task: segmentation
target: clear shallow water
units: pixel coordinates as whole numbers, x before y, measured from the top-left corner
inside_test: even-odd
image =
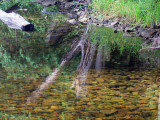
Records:
[[[154,120],[157,118],[158,108],[158,89],[159,81],[160,77],[158,69],[141,70],[133,69],[132,70],[126,69],[108,69],[97,75],[95,70],[90,70],[87,76],[86,83],[85,87],[87,88],[86,97],[82,98],[77,98],[74,90],[70,90],[73,81],[73,77],[68,75],[61,75],[56,81],[48,90],[44,91],[41,97],[36,102],[29,105],[30,106],[24,106],[27,99],[32,93],[35,88],[40,85],[44,77],[40,77],[36,79],[19,79],[15,80],[11,79],[1,80],[0,97],[0,109],[1,113],[5,113],[15,115],[24,113],[28,112],[31,113],[32,119],[36,119],[37,116],[44,119],[64,119],[69,120],[82,119],[86,120],[97,119],[99,120],[104,119],[119,119],[150,120]]]
[[[1,57],[0,80],[0,115],[2,119],[14,119],[18,116],[22,116],[25,114],[26,119],[29,113],[29,118],[37,120],[41,119],[54,120],[80,120],[78,119],[87,120],[128,120],[156,120],[158,111],[158,90],[160,79],[160,70],[155,68],[146,67],[146,69],[139,67],[134,68],[130,67],[116,67],[120,64],[127,64],[124,66],[129,66],[129,58],[118,56],[113,54],[111,55],[113,64],[109,63],[110,67],[106,67],[102,72],[98,73],[93,69],[86,73],[86,79],[82,79],[87,83],[81,86],[85,89],[84,93],[86,97],[76,97],[77,90],[71,89],[75,76],[74,71],[79,64],[79,58],[77,58],[70,63],[51,86],[45,91],[42,94],[37,101],[26,105],[27,99],[31,96],[33,91],[38,87],[57,65],[57,61],[60,59],[58,54],[65,54],[65,45],[60,48],[51,47],[47,48],[45,44],[46,35],[50,22],[47,22],[35,15],[35,23],[39,31],[32,33],[23,33],[17,30],[17,34],[11,30],[9,31],[6,27],[2,28],[5,32],[0,32],[2,49],[3,52]],[[103,40],[121,39],[125,44],[130,38],[123,38],[121,33],[119,34],[114,34],[112,30],[107,29],[102,32],[102,34],[109,34]],[[133,44],[134,46],[135,39],[133,39]],[[75,79],[81,79],[81,76]],[[74,86],[77,88],[80,86]],[[16,44],[16,39],[18,40]]]

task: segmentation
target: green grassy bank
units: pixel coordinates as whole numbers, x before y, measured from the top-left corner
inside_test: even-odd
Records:
[[[121,17],[127,20],[128,21],[132,22],[134,24],[140,24],[143,26],[151,26],[155,24],[155,25],[159,25],[160,23],[160,1],[158,0],[93,0],[93,7],[95,12],[98,12],[105,16],[112,16]]]

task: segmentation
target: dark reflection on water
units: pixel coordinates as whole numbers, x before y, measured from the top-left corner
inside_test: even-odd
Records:
[[[144,120],[154,120],[157,118],[158,98],[158,89],[159,81],[160,77],[158,69],[141,70],[135,69],[130,70],[120,68],[122,69],[107,69],[100,73],[102,74],[96,74],[96,70],[90,70],[87,76],[86,82],[87,86],[87,94],[85,98],[77,98],[74,90],[70,90],[73,81],[73,77],[69,75],[61,75],[53,85],[47,90],[43,94],[37,102],[25,107],[24,106],[27,99],[31,94],[33,90],[39,86],[44,78],[40,77],[37,79],[31,79],[29,80],[25,79],[17,80],[9,79],[5,82],[1,80],[0,95],[0,111],[3,113],[12,114],[16,114],[27,111],[31,113],[33,120],[35,116],[40,116],[40,118],[49,119],[75,120],[76,119],[95,119],[99,120],[106,119],[111,119],[115,120],[118,119],[125,120],[123,119]]]

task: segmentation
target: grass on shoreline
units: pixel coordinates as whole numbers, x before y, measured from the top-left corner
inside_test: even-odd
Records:
[[[143,26],[151,26],[155,24],[155,25],[159,25],[160,23],[160,0],[158,3],[158,0],[93,0],[93,7],[95,12],[98,12],[105,16],[112,16],[121,17],[135,24],[139,24]]]

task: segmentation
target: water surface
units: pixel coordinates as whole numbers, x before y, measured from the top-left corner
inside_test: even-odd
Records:
[[[65,47],[65,45],[59,48],[53,47],[46,47],[45,41],[47,34],[47,30],[50,24],[50,23],[43,20],[39,21],[38,15],[35,22],[39,31],[33,33],[23,33],[19,31],[16,34],[14,31],[10,30],[3,26],[7,33],[0,32],[1,40],[1,47],[0,52],[3,51],[0,55],[1,59],[0,76],[0,112],[3,119],[8,118],[13,119],[13,116],[18,116],[29,115],[30,119],[67,120],[126,120],[156,120],[158,111],[158,90],[160,79],[160,70],[155,67],[145,67],[140,64],[135,65],[128,62],[131,60],[124,55],[122,57],[116,53],[111,54],[111,59],[104,68],[101,72],[98,72],[94,69],[90,69],[84,78],[83,76],[79,76],[75,79],[83,80],[86,82],[81,86],[84,90],[85,97],[77,97],[76,93],[78,89],[71,88],[76,76],[75,72],[80,60],[80,56],[79,56],[70,62],[61,73],[52,85],[39,96],[38,100],[27,105],[26,104],[27,100],[32,94],[32,93],[45,79],[58,65],[58,62],[66,51],[69,49]],[[132,39],[122,37],[122,33],[118,34],[114,34],[112,30],[106,29],[107,32],[102,33],[109,36],[104,38],[109,40],[116,39],[124,40],[124,47],[127,40]],[[93,66],[97,66],[98,70],[102,70],[98,67],[101,65],[95,63]],[[131,46],[136,44],[133,41]],[[99,57],[96,59],[100,61]],[[100,51],[99,56],[101,56]]]
[[[141,70],[135,69],[130,70],[128,69],[107,69],[97,75],[95,70],[90,70],[87,76],[86,82],[87,94],[85,98],[77,98],[74,90],[70,90],[73,81],[73,77],[69,75],[61,75],[51,87],[43,93],[41,97],[35,103],[25,106],[26,100],[32,93],[35,88],[40,85],[44,77],[40,77],[36,79],[19,79],[15,80],[11,79],[5,79],[5,78],[1,80],[0,96],[1,105],[0,109],[1,113],[14,114],[12,115],[21,114],[26,112],[30,112],[33,118],[40,115],[40,118],[49,119],[68,119],[66,120],[75,119],[122,119],[153,120],[157,118],[158,98],[158,89],[159,81],[160,77],[158,69]]]

